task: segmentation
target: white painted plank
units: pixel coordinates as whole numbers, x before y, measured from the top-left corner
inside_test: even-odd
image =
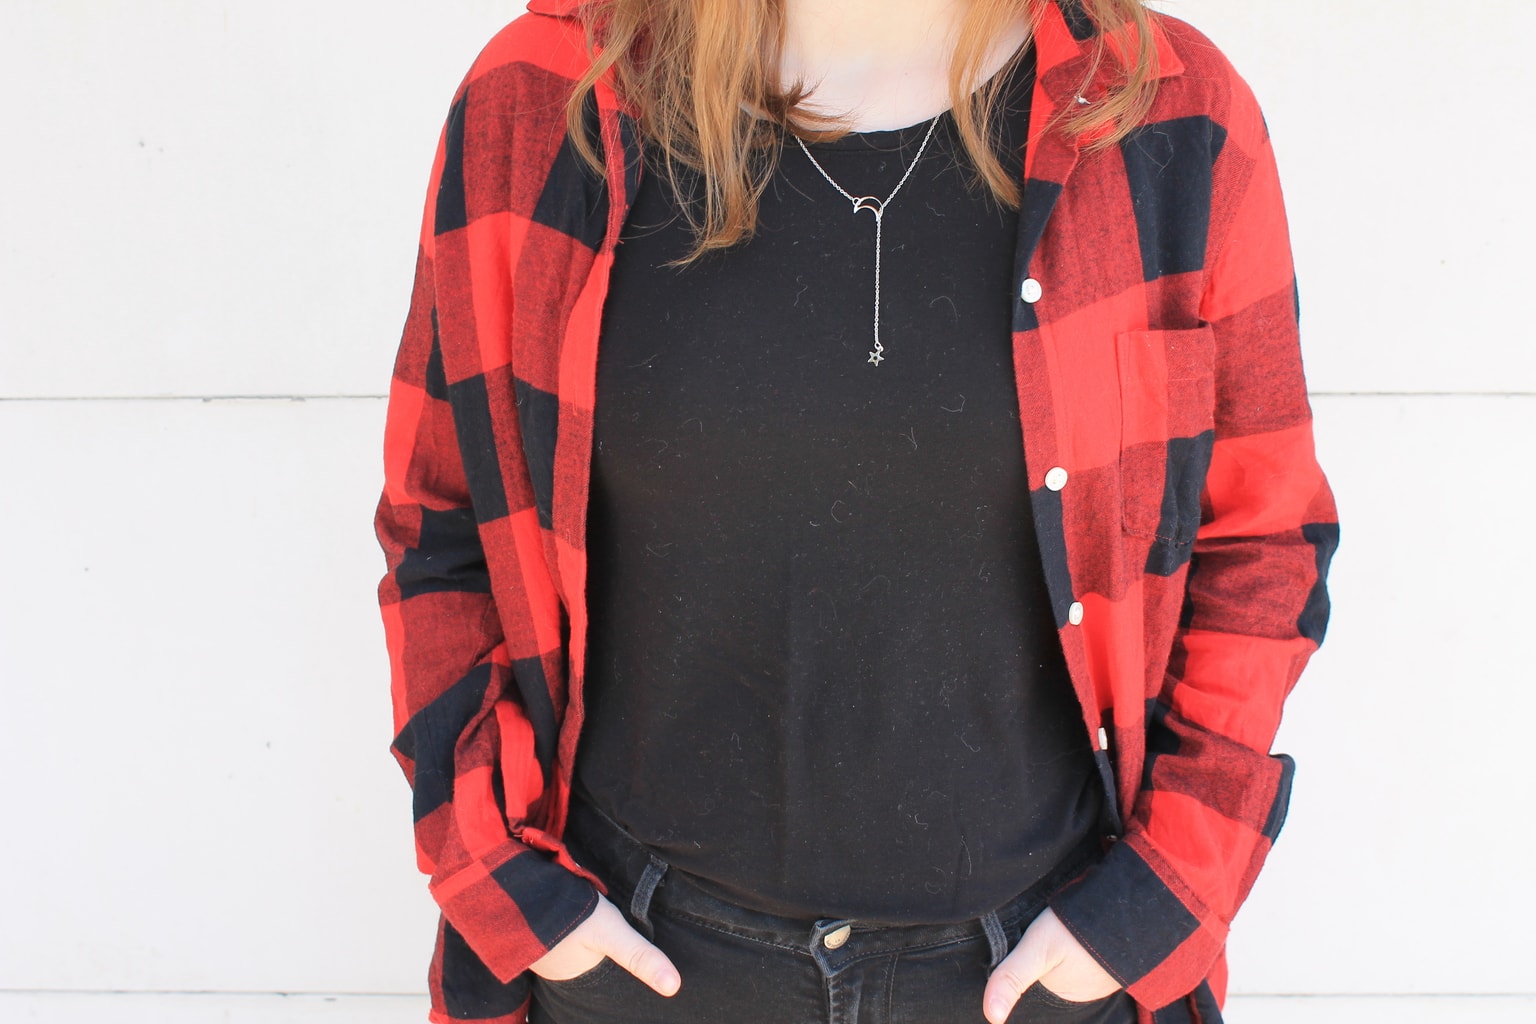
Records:
[[[1375,996],[1343,997],[1316,996],[1280,997],[1233,997],[1225,1009],[1224,1016],[1228,1024],[1350,1024],[1385,1022],[1392,1024],[1527,1024],[1536,1019],[1536,996],[1429,996],[1407,997]]]
[[[1536,720],[1536,599],[1529,585],[1536,549],[1529,511],[1536,503],[1536,478],[1508,453],[1536,435],[1536,399],[1325,399],[1315,402],[1320,455],[1338,493],[1343,537],[1333,574],[1334,615],[1329,637],[1292,697],[1277,748],[1295,755],[1298,768],[1290,818],[1250,901],[1235,922],[1231,946],[1233,992],[1522,992],[1532,988],[1530,922],[1536,914],[1536,876],[1530,869],[1528,724]]]
[[[301,0],[218,0],[197,3],[94,0],[88,3],[17,2],[0,5],[0,95],[6,96],[3,125],[14,155],[0,165],[0,377],[0,396],[383,394],[409,297],[422,209],[434,148],[454,90],[484,42],[524,8],[520,0],[461,0],[428,4],[399,0],[315,4]]]
[[[387,749],[392,730],[385,656],[373,588],[384,567],[370,530],[380,479],[381,400],[343,402],[120,402],[0,403],[0,479],[5,481],[0,533],[9,538],[0,606],[0,684],[7,742],[0,744],[0,778],[6,779],[6,841],[0,844],[0,877],[11,880],[0,916],[0,988],[119,988],[409,992],[422,990],[436,920],[414,866],[408,788]]]
[[[419,997],[351,995],[345,996],[205,993],[201,994],[131,993],[0,993],[0,1019],[9,1024],[421,1024],[427,1020],[426,999]]]
[[[1524,51],[1536,28],[1536,5],[1526,0],[1470,0],[1450,6],[1428,0],[1401,0],[1391,5],[1333,0],[1241,3],[1230,0],[1157,0],[1156,7],[1192,22],[1226,52],[1255,90],[1272,131],[1290,215],[1303,309],[1304,346],[1312,388],[1321,391],[1536,391],[1536,333],[1526,303],[1533,266],[1528,240],[1536,233],[1536,203],[1530,200],[1529,169],[1536,160],[1536,135],[1509,129],[1510,111],[1536,107],[1536,76]]]

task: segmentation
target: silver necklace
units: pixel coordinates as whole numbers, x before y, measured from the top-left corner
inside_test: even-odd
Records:
[[[932,119],[918,152],[893,190],[883,200],[873,196],[855,196],[843,188],[819,163],[799,136],[794,136],[802,151],[824,178],[851,204],[854,214],[867,209],[874,215],[877,227],[875,245],[874,321],[873,329],[874,347],[869,354],[868,363],[878,366],[884,359],[884,348],[880,339],[881,261],[883,217],[889,205],[910,177],[925,151],[943,113]]]

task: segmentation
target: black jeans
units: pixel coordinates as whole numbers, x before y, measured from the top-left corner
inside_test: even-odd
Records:
[[[991,914],[955,924],[890,926],[839,920],[800,921],[763,914],[721,901],[666,864],[588,805],[575,800],[566,837],[575,858],[609,884],[609,898],[674,961],[682,977],[681,991],[671,999],[660,997],[609,959],[573,980],[550,982],[535,978],[531,1024],[942,1024],[947,1021],[983,1024],[982,993],[991,970],[1014,945],[1030,921],[1045,907],[1045,894],[1081,869],[1091,853],[1085,849],[1032,889]],[[1135,1004],[1123,991],[1089,1003],[1067,1002],[1037,984],[1024,994],[1009,1021],[1048,1024],[1135,1024]]]

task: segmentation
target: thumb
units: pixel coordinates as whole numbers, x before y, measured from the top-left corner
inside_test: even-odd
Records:
[[[1002,960],[990,976],[983,995],[983,1011],[990,1024],[1004,1024],[1022,994],[1040,979],[1050,968],[1048,944],[1042,932],[1033,928],[1026,930],[1019,943],[1009,955]]]
[[[658,948],[633,929],[619,914],[615,912],[613,926],[603,929],[602,934],[592,936],[589,941],[606,956],[662,996],[672,996],[679,990],[681,982],[679,973],[668,957]]]

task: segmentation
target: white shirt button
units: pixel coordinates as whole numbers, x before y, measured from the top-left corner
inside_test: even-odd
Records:
[[[1042,297],[1043,291],[1041,283],[1033,278],[1028,278],[1023,281],[1021,288],[1021,298],[1027,303],[1034,304]]]
[[[829,949],[838,949],[846,943],[851,933],[851,926],[845,925],[825,935],[823,942],[824,946]]]
[[[1084,617],[1084,605],[1080,602],[1073,602],[1070,606],[1068,612],[1068,620],[1071,625],[1080,625]]]
[[[1068,472],[1062,467],[1055,467],[1047,471],[1044,480],[1045,486],[1052,491],[1061,491],[1065,486],[1068,480]]]

